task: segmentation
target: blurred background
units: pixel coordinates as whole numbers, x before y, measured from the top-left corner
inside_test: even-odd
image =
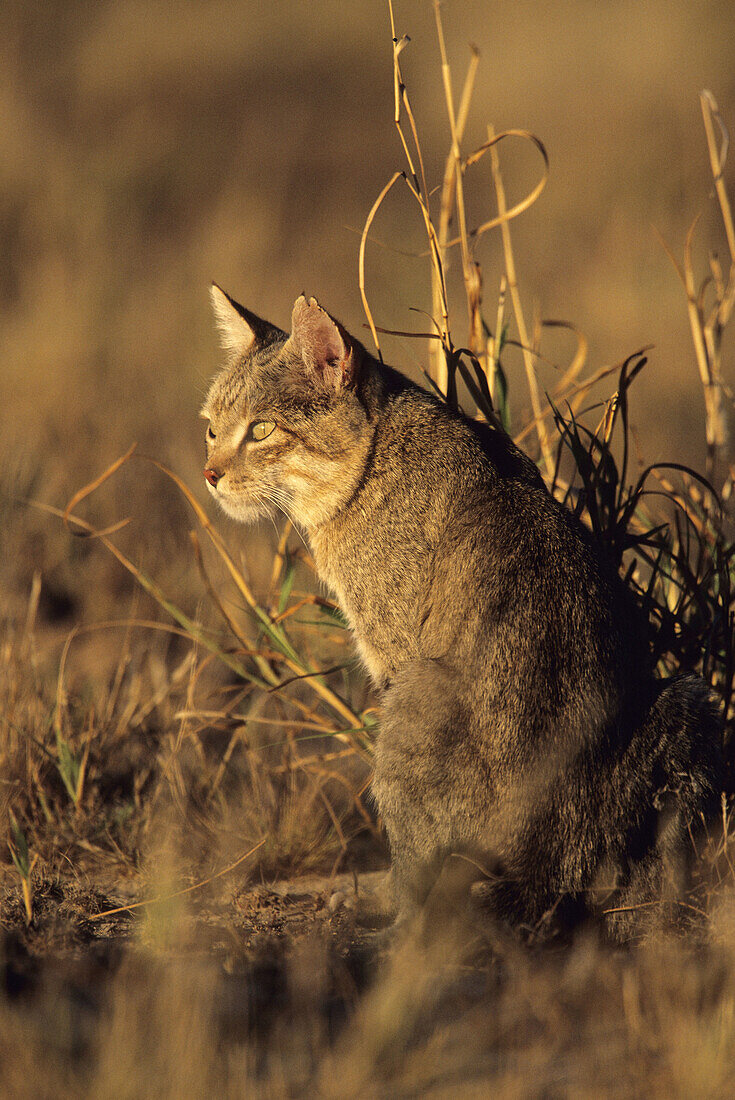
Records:
[[[80,615],[117,613],[132,587],[102,551],[70,539],[57,519],[27,506],[29,497],[58,507],[135,441],[199,489],[203,428],[196,414],[219,357],[208,305],[207,285],[214,278],[249,308],[286,327],[294,297],[306,289],[367,342],[357,278],[358,235],[382,185],[404,164],[393,122],[392,53],[387,5],[381,1],[259,4],[251,0],[51,0],[41,5],[4,0],[0,10],[0,578],[10,616],[23,614],[33,573],[42,573],[41,615],[62,625]],[[709,86],[729,124],[735,125],[735,5],[725,0],[612,0],[604,5],[568,0],[545,6],[523,0],[447,0],[442,9],[456,96],[474,43],[482,53],[475,98],[464,144],[466,153],[485,139],[487,125],[530,129],[546,143],[552,170],[542,198],[511,227],[525,312],[572,321],[589,339],[591,368],[617,361],[646,343],[656,345],[635,394],[633,417],[644,457],[702,463],[704,415],[682,289],[655,229],[680,258],[690,222],[703,210],[695,248],[696,269],[705,276],[708,248],[722,251],[698,95]],[[121,540],[160,582],[199,591],[188,543],[186,510],[171,485],[140,463],[104,488],[82,509],[95,523],[134,517]],[[431,308],[422,228],[409,196],[395,188],[377,218],[367,260],[367,289],[377,325],[400,329],[425,327],[410,308]],[[395,0],[398,33],[412,36],[401,62],[420,130],[430,185],[440,185],[449,140],[433,11],[430,0]],[[530,146],[506,141],[500,151],[509,203],[517,202],[539,179],[539,157]],[[494,323],[501,264],[499,238],[490,233],[477,250],[484,269],[487,319]],[[483,162],[468,181],[470,210],[479,221],[496,213],[488,164]],[[427,363],[424,343],[384,338],[385,358],[413,372]],[[526,396],[520,353],[509,349],[505,358],[516,424],[523,424]],[[569,333],[559,332],[544,345],[549,358],[563,366],[575,350]]]

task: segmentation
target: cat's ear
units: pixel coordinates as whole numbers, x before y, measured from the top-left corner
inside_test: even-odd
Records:
[[[293,309],[291,339],[295,348],[301,356],[309,374],[317,380],[336,392],[352,386],[356,379],[360,363],[360,347],[350,337],[346,330],[323,309],[315,299],[301,295],[296,301]]]
[[[255,344],[270,342],[278,331],[271,325],[243,307],[221,289],[218,285],[213,283],[210,289],[210,293],[216,322],[222,345],[232,356],[239,357],[250,351]]]

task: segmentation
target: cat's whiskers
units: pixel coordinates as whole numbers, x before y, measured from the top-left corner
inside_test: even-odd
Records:
[[[309,547],[303,536],[301,523],[295,514],[292,494],[281,486],[261,484],[256,487],[251,486],[251,492],[257,496],[258,502],[278,508],[289,521],[296,532],[306,551],[310,553]]]
[[[274,498],[273,502],[283,513],[289,521],[308,554],[310,555],[311,551],[306,541],[302,532],[302,528],[300,523],[296,518],[291,509],[284,503],[280,502]]]

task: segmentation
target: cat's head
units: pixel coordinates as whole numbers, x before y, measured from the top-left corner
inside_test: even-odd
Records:
[[[230,361],[213,382],[200,414],[209,421],[206,436],[207,457],[204,473],[210,492],[231,516],[245,523],[272,512],[275,505],[306,530],[313,530],[333,516],[351,495],[362,473],[372,437],[369,415],[359,393],[363,376],[371,357],[313,298],[299,297],[294,305],[290,335],[258,318],[213,285],[212,294],[215,318]]]

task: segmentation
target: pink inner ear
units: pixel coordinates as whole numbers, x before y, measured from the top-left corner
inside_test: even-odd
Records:
[[[309,334],[305,349],[317,367],[341,361],[345,354],[345,346],[334,323],[325,315],[326,324],[316,323]]]
[[[293,325],[293,334],[307,369],[319,377],[336,390],[351,381],[350,350],[336,322],[312,298],[308,302],[303,298],[298,301],[294,310]]]

